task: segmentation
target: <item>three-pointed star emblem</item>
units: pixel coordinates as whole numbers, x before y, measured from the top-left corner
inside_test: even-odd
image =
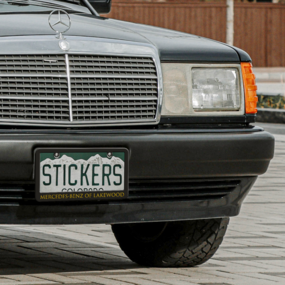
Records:
[[[55,10],[50,13],[48,21],[51,28],[58,33],[62,33],[61,34],[69,30],[71,25],[71,22],[69,14],[63,10],[62,10],[58,9],[60,10]]]

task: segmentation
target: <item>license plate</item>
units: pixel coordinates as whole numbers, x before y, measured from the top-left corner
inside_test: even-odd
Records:
[[[74,148],[70,149],[64,148],[41,148],[36,150],[35,154],[36,162],[35,166],[36,174],[36,199],[41,202],[52,201],[94,200],[104,200],[123,199],[128,196],[128,150],[123,148]]]

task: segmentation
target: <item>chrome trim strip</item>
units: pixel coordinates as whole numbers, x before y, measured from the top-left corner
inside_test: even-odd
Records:
[[[96,101],[97,100],[104,100],[108,101],[127,100],[139,101],[148,100],[160,100],[156,97],[143,97],[139,98],[123,97],[110,97],[110,100],[106,97],[71,97],[71,99],[72,101],[77,100],[77,101],[84,100]],[[70,98],[68,97],[36,97],[32,96],[28,97],[20,96],[0,96],[0,99],[6,99],[25,100],[56,100],[61,101],[68,100],[69,102]]]
[[[130,100],[136,101],[151,100],[158,100],[158,98],[156,97],[143,97],[139,98],[125,97],[111,97],[110,95],[110,99],[106,97],[72,97],[72,101],[78,101],[82,100],[82,101],[86,100],[95,101],[99,100],[110,101]]]
[[[69,100],[69,98],[67,97],[46,97],[42,96],[44,97],[27,96],[0,96],[0,99],[7,99],[24,100],[61,100],[59,101]],[[1,122],[1,118],[0,120]]]
[[[66,74],[48,74],[50,73],[44,74],[30,74],[14,73],[6,73],[4,74],[0,73],[0,76],[3,77],[43,77],[47,78],[51,77],[66,78]]]
[[[154,76],[147,76],[125,75],[121,75],[123,76],[117,75],[103,75],[97,74],[99,75],[94,75],[90,74],[92,75],[72,75],[69,77],[74,78],[134,78],[151,79],[155,79],[158,77]]]
[[[69,105],[69,112],[70,118],[70,122],[73,122],[73,118],[72,105],[72,100],[71,87],[70,72],[69,63],[69,59],[68,54],[65,55],[66,67],[67,76],[68,88]]]
[[[157,87],[158,101],[157,105],[156,118],[157,122],[159,122],[161,117],[162,108],[163,92],[163,86],[162,71],[160,61],[156,58],[158,57],[153,57],[153,60],[155,64],[157,73]]]
[[[72,121],[74,122],[66,121],[51,121],[45,120],[47,121],[41,120],[17,120],[1,119],[0,122],[1,125],[8,125],[27,126],[50,126],[57,127],[55,126],[62,127],[88,127],[92,126],[97,127],[109,126],[107,127],[116,126],[122,126],[139,125],[143,125],[156,124],[156,120],[143,120],[137,121],[139,120],[117,121],[111,121],[98,123],[98,121]]]

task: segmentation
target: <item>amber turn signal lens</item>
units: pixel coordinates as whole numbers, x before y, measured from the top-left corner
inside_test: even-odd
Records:
[[[246,114],[253,114],[257,113],[257,108],[256,110],[257,105],[258,97],[257,99],[256,93],[257,87],[255,83],[255,75],[253,74],[252,67],[251,63],[241,63],[242,72],[244,85],[245,96],[245,100]]]

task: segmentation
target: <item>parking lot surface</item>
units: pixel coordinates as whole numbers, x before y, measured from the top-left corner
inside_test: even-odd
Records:
[[[223,285],[246,284],[252,285],[273,284],[285,284],[285,180],[284,176],[285,168],[285,135],[276,134],[276,149],[275,156],[267,173],[260,177],[244,203],[240,215],[231,219],[225,239],[217,254],[207,264],[194,268],[147,268],[139,266],[129,260],[119,248],[108,225],[39,226],[0,226],[0,252],[1,256],[0,265],[0,284],[109,284],[113,285],[124,284],[157,285],[166,284],[189,285],[193,284],[210,285],[224,284]]]
[[[285,96],[285,68],[283,67],[276,67],[264,68],[260,67],[258,68],[254,68],[254,72],[256,77],[256,83],[258,88],[258,92],[262,94],[273,95],[280,95]]]

